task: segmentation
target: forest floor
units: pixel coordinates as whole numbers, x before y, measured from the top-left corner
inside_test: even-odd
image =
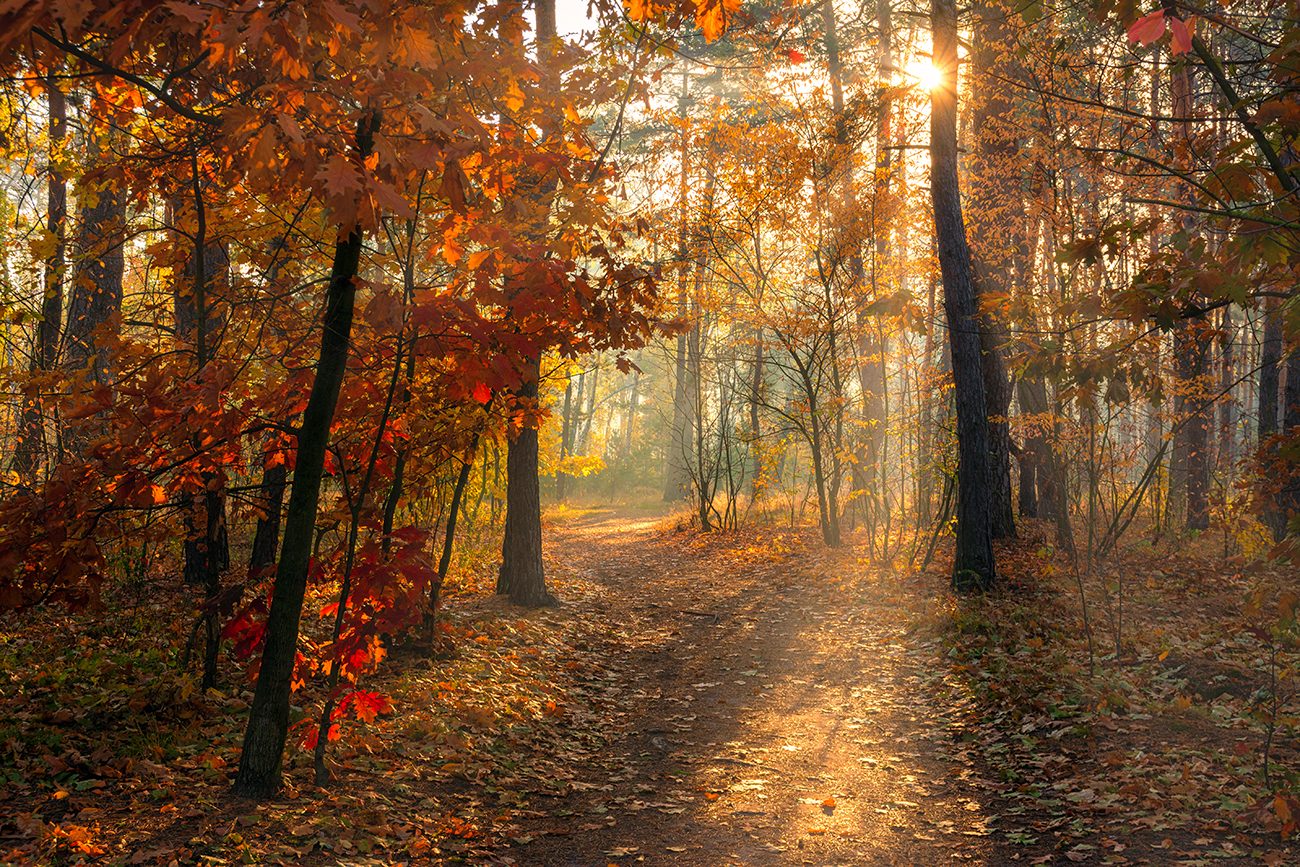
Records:
[[[284,796],[260,805],[227,794],[250,695],[232,666],[225,691],[198,694],[191,674],[175,671],[175,647],[188,625],[161,585],[89,622],[54,613],[0,627],[0,864],[509,864],[542,867],[738,865],[1156,864],[1185,865],[1300,865],[1300,848],[1288,839],[1300,810],[1291,785],[1300,766],[1287,715],[1294,693],[1284,629],[1269,621],[1271,591],[1294,578],[1223,559],[1205,539],[1132,553],[1110,572],[1084,582],[1096,646],[1118,634],[1120,657],[1089,659],[1073,575],[1034,530],[998,551],[1006,588],[988,598],[955,599],[947,592],[942,553],[926,572],[872,565],[861,544],[827,552],[811,530],[767,526],[707,535],[656,509],[596,508],[553,513],[546,532],[549,576],[562,607],[526,613],[489,594],[486,574],[448,599],[442,655],[400,648],[367,687],[391,695],[393,711],[367,723],[351,721],[332,751],[336,779],[325,789],[311,785],[310,756],[291,747]],[[1265,743],[1274,791],[1264,786]]]

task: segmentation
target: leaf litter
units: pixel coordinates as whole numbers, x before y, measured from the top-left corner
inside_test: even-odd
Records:
[[[1262,788],[1257,661],[1262,645],[1233,603],[1259,576],[1198,585],[1190,571],[1199,561],[1162,561],[1128,603],[1130,658],[1088,677],[1068,598],[1043,579],[1043,559],[1031,551],[1000,551],[1015,589],[990,600],[953,600],[940,571],[898,577],[843,552],[827,553],[808,533],[760,530],[704,535],[599,510],[550,527],[547,568],[564,609],[523,613],[470,586],[451,598],[443,625],[452,659],[397,649],[376,682],[393,704],[345,727],[328,789],[312,786],[308,754],[290,751],[283,797],[256,806],[227,795],[247,714],[248,683],[232,668],[225,689],[202,694],[174,662],[185,629],[182,591],[154,592],[90,623],[47,612],[38,623],[3,624],[4,681],[0,690],[0,863],[211,864],[594,863],[779,864],[796,854],[809,863],[948,864],[1296,863],[1289,835],[1300,806]],[[1278,780],[1294,764],[1295,746],[1283,724],[1269,754]]]

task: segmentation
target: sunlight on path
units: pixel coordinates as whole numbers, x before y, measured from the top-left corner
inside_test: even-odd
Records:
[[[620,679],[608,687],[637,697],[623,740],[612,745],[606,766],[620,772],[591,780],[585,810],[602,821],[574,821],[582,839],[571,836],[568,824],[555,827],[540,859],[519,862],[601,867],[608,864],[687,865],[869,864],[882,865],[997,864],[996,817],[989,816],[942,749],[948,730],[926,695],[919,662],[906,653],[895,613],[825,576],[825,563],[783,555],[779,532],[755,538],[752,547],[726,551],[708,538],[675,532],[664,518],[600,510],[557,521],[552,552],[560,585],[593,609],[583,616],[606,613],[627,648]]]

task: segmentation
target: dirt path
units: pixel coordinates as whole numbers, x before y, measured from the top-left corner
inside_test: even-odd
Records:
[[[621,735],[597,762],[581,764],[548,813],[544,802],[534,802],[529,844],[511,849],[517,864],[601,867],[612,863],[653,865],[806,864],[934,865],[1011,863],[1032,853],[1004,842],[1004,825],[984,807],[985,796],[945,754],[946,729],[922,682],[924,656],[911,658],[901,637],[902,618],[874,598],[869,586],[842,587],[833,564],[799,554],[781,532],[764,532],[747,551],[713,538],[658,532],[659,520],[605,510],[556,526],[548,551],[562,596],[569,589],[568,616],[601,618],[625,650],[611,658],[612,678],[596,687],[630,700]]]

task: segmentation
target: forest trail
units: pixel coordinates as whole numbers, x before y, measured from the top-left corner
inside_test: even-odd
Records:
[[[1099,669],[1090,694],[1066,695],[1088,672],[1066,644],[1077,620],[1057,588],[1012,587],[986,600],[951,600],[941,566],[920,574],[883,573],[859,559],[862,548],[825,549],[813,528],[752,525],[736,532],[701,534],[659,508],[563,510],[548,520],[545,551],[551,588],[563,607],[525,611],[492,594],[490,559],[447,595],[438,647],[408,641],[362,686],[390,697],[392,710],[365,721],[347,719],[329,754],[330,784],[315,786],[312,757],[295,728],[282,794],[261,804],[230,796],[250,693],[232,664],[225,692],[199,693],[165,655],[124,651],[138,616],[128,606],[89,641],[69,643],[66,614],[51,612],[20,634],[24,653],[0,699],[0,728],[12,732],[0,786],[0,864],[199,864],[274,863],[307,867],[410,867],[427,864],[490,867],[704,867],[802,865],[869,867],[1150,864],[1183,867],[1284,867],[1300,860],[1258,792],[1263,733],[1248,723],[1261,674],[1248,664],[1259,645],[1233,625],[1245,578],[1211,580],[1170,555],[1146,567],[1153,589],[1136,588],[1126,610],[1135,634],[1162,631],[1177,655],[1141,646],[1123,670]],[[1271,744],[1275,770],[1296,766],[1300,742],[1280,731]],[[1001,548],[1009,573],[1020,551],[1025,574],[1042,567],[1032,541]],[[318,677],[299,693],[302,708],[318,707],[324,692]],[[151,594],[149,616],[186,607]]]
[[[1032,852],[1003,842],[1006,825],[987,809],[969,768],[954,763],[944,750],[951,736],[923,681],[928,653],[910,652],[903,634],[907,619],[865,585],[840,581],[834,561],[812,554],[778,530],[762,530],[747,548],[732,538],[662,530],[663,521],[606,509],[557,523],[548,541],[552,571],[586,587],[581,600],[569,599],[573,613],[601,619],[627,637],[627,651],[610,662],[615,678],[604,689],[631,697],[622,736],[597,761],[580,765],[565,802],[571,817],[546,816],[535,823],[533,842],[511,851],[517,864],[580,867],[619,865],[825,864],[916,865],[1013,863]]]

